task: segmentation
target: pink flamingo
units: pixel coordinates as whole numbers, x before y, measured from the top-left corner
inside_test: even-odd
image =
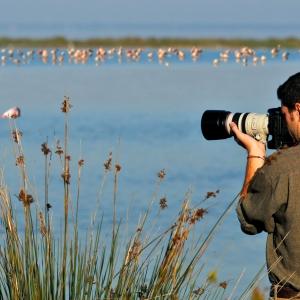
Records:
[[[11,108],[5,112],[1,115],[1,118],[6,118],[10,119],[12,118],[14,119],[20,117],[21,113],[20,108],[16,107],[12,107],[14,108]]]

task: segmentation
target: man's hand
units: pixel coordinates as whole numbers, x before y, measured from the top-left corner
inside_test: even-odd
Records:
[[[244,133],[239,130],[237,126],[234,122],[230,122],[230,127],[239,145],[240,145],[246,149],[248,153],[248,155],[253,155],[258,156],[265,157],[266,152],[266,148],[264,143],[261,142],[256,140],[247,134]]]
[[[247,150],[248,154],[244,182],[240,194],[242,200],[245,199],[250,181],[251,181],[258,168],[262,167],[264,163],[265,153],[266,155],[266,149],[265,144],[256,140],[248,135],[240,131],[235,123],[230,123],[230,127],[238,143]]]

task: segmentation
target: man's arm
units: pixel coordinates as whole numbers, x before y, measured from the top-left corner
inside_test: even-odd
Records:
[[[248,155],[247,156],[247,160],[245,176],[243,185],[240,194],[243,199],[247,192],[249,184],[255,173],[257,169],[263,166],[266,153],[266,148],[264,144],[256,140],[248,135],[241,132],[238,128],[236,124],[232,122],[230,125],[231,129],[239,143],[243,147],[247,150]]]
[[[247,193],[247,192],[249,184],[255,173],[257,169],[263,166],[264,162],[264,156],[253,156],[249,155],[247,159],[246,169],[245,173],[245,177],[241,192],[240,193],[242,200]]]

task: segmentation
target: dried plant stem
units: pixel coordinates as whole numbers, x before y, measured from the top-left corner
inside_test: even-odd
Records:
[[[50,159],[51,159],[48,154],[45,154],[44,157],[45,157],[44,162],[45,173],[44,178],[44,213],[46,222],[46,226],[48,229],[49,223],[49,217],[48,213],[49,209],[48,204],[49,206],[49,177]]]
[[[67,113],[65,113],[64,137],[64,166],[63,171],[64,193],[64,231],[63,248],[62,271],[61,270],[62,281],[61,298],[65,300],[66,294],[66,270],[67,258],[68,236],[68,225],[69,203],[69,193],[70,175],[70,171],[69,162],[70,160],[68,156],[68,122]]]
[[[26,194],[27,188],[27,177],[26,166],[24,158],[24,153],[21,141],[21,139],[17,137],[14,144],[14,141],[13,143],[14,147],[12,148],[16,149],[14,151],[17,164],[21,173],[22,187]],[[11,135],[12,138],[13,136],[13,134],[19,132],[19,131],[16,125],[16,121],[13,119],[14,120],[9,119],[9,123]],[[18,162],[17,162],[19,158],[21,159],[19,164]]]
[[[153,204],[157,199],[157,195],[158,195],[163,178],[158,178],[157,182],[156,180],[155,188],[152,194],[152,196],[149,202],[146,210],[143,216],[142,215],[142,219],[139,223],[138,227],[139,229],[137,235],[138,233],[138,238],[140,237],[141,233],[142,233],[146,222],[148,218],[150,212],[152,208]],[[155,221],[153,221],[152,226],[153,227],[149,229],[149,232],[152,232],[156,224]]]
[[[117,230],[116,209],[116,205],[118,186],[118,175],[119,171],[116,167],[114,170],[114,175],[113,196],[113,219],[112,230],[112,234],[109,263],[108,282],[106,288],[106,297],[110,294],[112,282],[113,281],[115,265],[115,259],[117,247]]]
[[[116,169],[115,170],[114,175],[114,179],[113,196],[113,226],[112,235],[113,239],[115,238],[115,234],[116,234],[115,230],[116,224],[116,202],[117,198],[118,184],[118,173]]]
[[[51,218],[56,211],[49,211],[50,182],[51,151],[43,144],[45,174],[44,181],[45,212],[37,206],[32,209],[33,198],[28,193],[28,189],[32,189],[27,172],[22,144],[17,135],[14,136],[14,144],[15,158],[23,158],[16,161],[21,175],[21,190],[18,197],[23,206],[25,223],[18,228],[10,195],[2,179],[2,172],[0,168],[0,216],[1,234],[5,237],[0,246],[0,300],[9,299],[50,300],[63,299],[86,300],[91,299],[108,300],[136,300],[155,299],[159,300],[200,299],[224,299],[226,284],[221,286],[215,281],[200,281],[205,262],[200,264],[200,259],[236,200],[232,200],[207,234],[190,244],[192,230],[195,229],[195,223],[200,220],[207,211],[203,208],[192,208],[190,204],[191,192],[186,193],[180,212],[165,231],[160,229],[153,233],[153,228],[157,223],[149,223],[151,212],[159,191],[160,185],[166,174],[164,169],[158,173],[158,180],[151,198],[134,232],[125,243],[120,243],[120,228],[125,224],[118,220],[117,202],[121,165],[115,164],[113,173],[112,206],[112,227],[109,231],[109,238],[100,236],[103,219],[96,221],[96,211],[93,216],[91,226],[83,238],[79,233],[81,185],[83,160],[78,164],[76,197],[76,210],[73,214],[71,198],[68,112],[70,107],[67,97],[65,99],[62,110],[65,114],[64,125],[64,143],[63,148],[57,143],[56,152],[59,156],[58,164],[62,170],[64,211],[62,213],[64,220],[60,235],[57,237],[51,225]],[[100,190],[101,195],[106,177],[112,169],[112,152],[104,165],[105,171]],[[205,198],[214,197],[218,192],[208,192]],[[10,131],[17,131],[15,124],[10,123]],[[207,289],[203,293],[202,288]]]
[[[246,271],[246,269],[243,269],[238,278],[236,281],[236,282],[228,298],[228,300],[231,300],[232,299],[237,288],[240,281],[244,275],[244,274]]]
[[[109,171],[107,170],[105,170],[101,181],[99,190],[98,190],[96,202],[96,207],[94,212],[91,216],[91,226],[94,226],[96,219],[98,211],[99,211],[101,199],[104,188]]]
[[[79,204],[80,192],[81,180],[81,176],[82,166],[79,162],[78,166],[77,181],[77,191],[76,200],[75,217],[75,223],[77,226],[78,222],[78,216]],[[81,159],[78,161],[82,161]]]

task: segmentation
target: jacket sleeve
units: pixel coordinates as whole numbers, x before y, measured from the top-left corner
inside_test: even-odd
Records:
[[[247,195],[242,199],[239,200],[236,211],[237,211],[237,215],[240,222],[242,231],[248,234],[256,234],[265,231],[269,233],[273,232],[275,227],[274,216],[284,203],[286,197],[284,197],[284,189],[286,189],[288,185],[280,176],[274,183],[267,177],[261,168],[254,176],[252,181],[249,186]]]

